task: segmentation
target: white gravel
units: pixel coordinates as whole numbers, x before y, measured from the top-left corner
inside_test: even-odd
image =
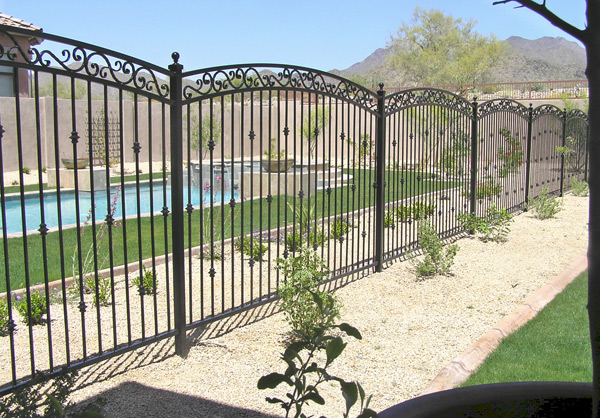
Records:
[[[588,231],[588,198],[565,196],[564,208],[555,219],[540,221],[528,213],[516,216],[507,243],[484,243],[475,238],[464,238],[457,241],[460,248],[450,275],[416,281],[410,262],[397,262],[379,274],[373,274],[344,286],[336,291],[343,302],[342,320],[358,327],[364,338],[360,341],[348,339],[346,351],[332,366],[332,373],[349,380],[360,381],[367,393],[373,395],[372,408],[380,410],[418,395],[447,363],[454,359],[502,318],[513,310],[529,295],[551,279],[586,251]],[[265,402],[265,396],[286,396],[282,390],[260,391],[255,387],[258,379],[269,372],[285,370],[280,355],[289,328],[274,304],[270,304],[189,332],[190,350],[186,359],[175,356],[172,338],[81,370],[71,401],[79,404],[93,402],[105,417],[253,417],[282,416],[281,408]],[[330,417],[342,416],[343,400],[337,386],[323,389],[326,406],[306,411]]]

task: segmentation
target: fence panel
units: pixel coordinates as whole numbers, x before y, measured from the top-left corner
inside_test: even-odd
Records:
[[[562,158],[556,147],[563,146],[564,118],[564,112],[560,109],[551,105],[544,105],[533,109],[532,117],[531,167],[530,180],[530,189],[529,193],[531,197],[535,197],[539,195],[543,189],[547,188],[550,193],[561,194],[561,168]]]

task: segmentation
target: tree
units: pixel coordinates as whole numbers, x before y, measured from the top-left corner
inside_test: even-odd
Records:
[[[600,185],[598,181],[600,166],[600,147],[597,139],[600,134],[600,0],[586,0],[587,8],[586,12],[587,24],[586,29],[580,29],[567,22],[548,9],[544,0],[540,3],[532,0],[495,0],[493,4],[506,4],[514,1],[522,7],[529,9],[543,17],[555,26],[582,42],[586,49],[587,62],[586,75],[588,79],[589,91],[589,119],[590,123],[589,136],[590,140],[589,149],[589,208],[588,279],[588,311],[593,368],[593,417],[600,418]]]
[[[389,44],[392,50],[387,62],[388,67],[401,71],[409,82],[420,86],[429,85],[457,84],[462,86],[482,81],[492,68],[507,55],[508,45],[491,37],[486,37],[474,31],[475,21],[458,19],[434,9],[426,10],[417,7],[414,11],[411,25],[404,23],[392,38]],[[461,92],[466,93],[462,87]]]

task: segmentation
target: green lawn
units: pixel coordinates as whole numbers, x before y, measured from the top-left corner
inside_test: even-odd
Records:
[[[500,343],[498,347],[484,362],[480,367],[462,386],[467,386],[491,383],[519,381],[559,381],[590,382],[592,378],[592,366],[586,305],[587,301],[587,272],[578,277],[534,318]]]
[[[25,287],[27,275],[30,285],[44,282],[45,270],[49,281],[72,276],[74,255],[77,260],[77,229],[63,229],[62,236],[57,232],[48,233],[44,241],[39,234],[26,236],[26,242],[23,237],[8,239],[9,269],[12,290]],[[99,254],[99,269],[110,267],[110,260],[107,256],[111,247],[113,258],[112,265],[116,266],[165,253],[165,234],[163,216],[126,220],[123,227],[113,228],[114,235],[110,243],[107,233],[97,247],[95,253]],[[270,203],[265,198],[238,203],[233,210],[227,204],[222,212],[218,206],[213,213],[212,223],[219,229],[223,218],[226,228],[224,234],[225,238],[260,231],[265,231],[294,223],[294,215],[287,203],[300,205],[300,198],[281,195],[273,197]],[[301,200],[312,207],[316,206],[314,217],[318,219],[374,205],[375,193],[371,186],[374,181],[374,170],[347,170],[355,176],[355,190],[348,186],[333,188],[329,194],[322,190]],[[399,199],[452,187],[456,184],[428,178],[412,181],[414,174],[406,172],[392,172],[413,186],[403,188],[399,196],[386,196],[386,200]],[[203,211],[194,210],[191,215],[185,215],[185,231],[186,247],[190,246],[188,232],[190,223],[193,232],[191,246],[201,245],[200,220],[203,212],[203,220],[210,222],[210,208]],[[82,258],[93,246],[93,232],[91,226],[87,226],[82,233]],[[0,292],[6,291],[5,257],[0,257]],[[169,252],[171,247],[170,218],[169,214],[167,229]],[[0,254],[4,254],[4,243],[0,241]],[[213,234],[215,241],[220,239],[217,233]],[[61,260],[61,248],[65,250]],[[45,264],[43,260],[52,260]],[[26,243],[27,252],[23,251]]]

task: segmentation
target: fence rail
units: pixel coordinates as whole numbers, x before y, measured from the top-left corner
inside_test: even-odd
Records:
[[[0,98],[0,197],[1,223],[0,292],[4,292],[5,316],[0,309],[0,394],[27,383],[39,369],[57,374],[62,368],[80,367],[173,336],[178,354],[185,354],[186,331],[215,320],[275,300],[282,278],[276,260],[293,256],[301,247],[313,247],[330,268],[330,280],[342,283],[364,276],[417,248],[417,222],[421,218],[433,223],[441,237],[449,237],[463,232],[456,216],[465,211],[482,215],[491,204],[517,212],[546,186],[551,193],[562,194],[573,178],[587,179],[588,116],[578,110],[567,113],[553,106],[526,107],[512,100],[470,101],[441,89],[410,89],[386,95],[383,86],[375,93],[338,76],[307,68],[265,63],[185,72],[176,53],[168,70],[111,51],[39,32],[35,36],[62,45],[64,53],[18,49],[15,37],[29,32],[2,26],[1,65],[30,73],[33,97]],[[64,168],[62,159],[81,160],[80,168]]]

